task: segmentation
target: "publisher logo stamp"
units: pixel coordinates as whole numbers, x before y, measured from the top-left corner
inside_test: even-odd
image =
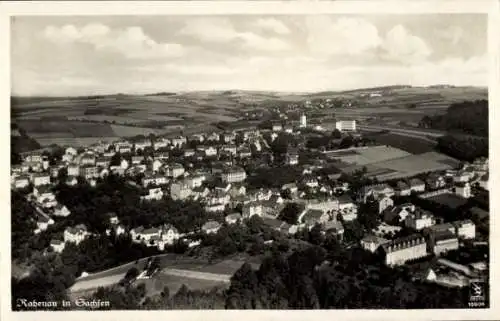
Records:
[[[469,307],[479,307],[477,308],[485,307],[486,296],[485,289],[486,291],[485,284],[485,283],[481,281],[472,281],[470,282],[469,293]]]

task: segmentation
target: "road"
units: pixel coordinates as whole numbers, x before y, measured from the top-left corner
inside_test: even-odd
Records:
[[[441,136],[434,136],[437,134],[432,135],[428,135],[428,133],[423,134],[425,133],[420,134],[412,133],[412,131],[402,130],[395,130],[392,128],[388,128],[380,127],[374,128],[370,126],[358,126],[359,131],[375,132],[379,132],[383,130],[390,130],[390,133],[401,136],[409,137],[425,141],[432,143],[436,143],[437,141],[436,139]]]
[[[431,131],[411,129],[408,129],[390,126],[383,126],[363,125],[356,126],[361,130],[374,131],[390,130],[392,133],[410,135],[417,137],[418,136],[429,137],[439,138],[447,134],[445,132]]]

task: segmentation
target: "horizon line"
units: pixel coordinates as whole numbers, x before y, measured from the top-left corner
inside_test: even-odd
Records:
[[[467,88],[488,89],[489,86],[475,85],[462,85],[444,84],[422,85],[408,85],[397,84],[393,85],[368,87],[362,87],[340,90],[331,89],[333,90],[307,91],[291,91],[267,90],[239,89],[235,89],[191,90],[185,90],[169,91],[169,90],[146,93],[126,93],[122,92],[95,94],[63,95],[60,96],[50,95],[43,96],[39,95],[16,95],[11,93],[10,98],[73,98],[84,97],[107,96],[117,96],[121,95],[126,96],[138,96],[159,95],[164,93],[179,94],[202,92],[248,92],[271,93],[277,94],[298,95],[329,93],[335,93],[339,94],[353,92],[353,91],[374,90],[382,90],[396,87],[419,88],[442,87]]]

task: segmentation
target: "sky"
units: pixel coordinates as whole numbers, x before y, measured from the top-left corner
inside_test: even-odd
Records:
[[[487,86],[487,16],[478,14],[457,14],[373,15],[258,15],[196,16],[18,16],[11,19],[11,76],[12,94],[22,96],[63,96],[119,93],[138,94],[161,92],[212,90],[256,90],[290,92],[308,92],[362,88],[390,85],[426,85],[445,84],[461,86]]]

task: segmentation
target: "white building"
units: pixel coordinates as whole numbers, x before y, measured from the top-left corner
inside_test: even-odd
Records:
[[[468,239],[474,239],[476,234],[476,227],[474,223],[470,220],[465,220],[461,221],[458,221],[451,223],[455,226],[456,230],[456,234],[457,234],[459,238]]]
[[[170,190],[170,195],[173,200],[182,200],[186,199],[191,195],[192,191],[190,187],[184,182],[178,182],[172,184]]]
[[[54,240],[56,239],[52,240],[51,239],[50,246],[56,253],[60,253],[64,250],[65,246],[65,244],[64,242],[60,240]]]
[[[472,197],[471,188],[470,184],[468,183],[457,183],[455,187],[455,193],[460,196],[464,198],[468,198]]]
[[[242,216],[245,218],[249,218],[254,215],[262,216],[263,211],[262,206],[259,202],[252,202],[244,205],[242,209]]]
[[[246,173],[244,169],[240,167],[233,167],[226,170],[221,174],[221,178],[223,182],[232,183],[241,182],[245,180],[246,178]]]
[[[220,223],[216,221],[211,220],[207,222],[201,228],[204,233],[209,234],[218,233],[216,232],[220,229],[221,225]]]
[[[301,114],[300,119],[300,128],[304,128],[307,127],[307,119],[305,114]]]
[[[424,237],[417,234],[395,240],[391,242],[383,244],[382,247],[385,253],[385,261],[386,265],[392,266],[397,265],[402,265],[408,261],[413,260],[427,256],[427,245]]]
[[[83,241],[86,237],[90,235],[90,234],[87,230],[86,226],[82,224],[80,224],[74,227],[69,227],[65,229],[64,234],[64,241],[67,242],[72,242],[78,244]]]
[[[75,177],[80,175],[80,169],[79,165],[73,164],[72,164],[68,166],[68,171],[67,169],[68,175],[69,176],[75,176]]]
[[[335,124],[335,128],[341,132],[350,131],[356,131],[356,120],[345,120],[341,121],[337,121]]]
[[[404,221],[406,226],[415,230],[421,230],[427,227],[433,226],[435,224],[435,220],[431,213],[421,211],[417,211],[413,213],[411,213],[407,216],[406,217]]]
[[[51,180],[50,179],[50,175],[45,173],[36,173],[32,175],[33,185],[36,186],[46,185],[50,184]]]

